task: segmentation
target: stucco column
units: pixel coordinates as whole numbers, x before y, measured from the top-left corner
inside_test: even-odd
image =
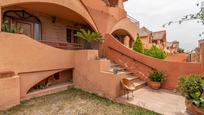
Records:
[[[200,47],[200,61],[202,65],[201,70],[202,68],[202,73],[204,73],[204,39],[199,41]]]
[[[130,37],[129,36],[125,36],[124,41],[124,45],[127,47],[129,47],[130,41]]]

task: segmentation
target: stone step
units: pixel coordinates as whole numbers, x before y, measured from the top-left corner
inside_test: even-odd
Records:
[[[130,72],[128,72],[127,70],[126,75],[130,75],[134,76],[134,73]]]
[[[120,65],[118,64],[111,64],[111,67],[120,67]]]
[[[136,90],[146,86],[147,83],[143,81],[139,80],[137,81],[135,81],[134,84],[136,88]]]

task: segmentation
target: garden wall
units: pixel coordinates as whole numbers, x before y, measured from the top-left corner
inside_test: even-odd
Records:
[[[154,69],[160,70],[165,72],[167,76],[167,80],[164,82],[163,87],[163,88],[170,89],[175,89],[177,84],[178,78],[182,75],[190,74],[194,73],[198,74],[203,73],[203,69],[201,68],[202,64],[200,63],[187,63],[173,62],[165,61],[160,59],[156,59],[151,57],[146,56],[142,54],[137,53],[134,51],[128,48],[127,48],[119,42],[113,38],[114,37],[106,33],[106,37],[105,46],[106,47],[105,51],[108,58],[125,67],[126,67],[132,72],[136,75],[139,75],[143,80],[147,80],[147,78],[148,72]]]

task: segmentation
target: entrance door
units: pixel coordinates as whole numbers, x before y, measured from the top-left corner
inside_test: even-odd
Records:
[[[24,34],[32,38],[33,38],[33,23],[28,22],[24,21],[18,21],[20,20],[16,21],[16,24],[17,28],[18,28],[22,29],[22,34]]]

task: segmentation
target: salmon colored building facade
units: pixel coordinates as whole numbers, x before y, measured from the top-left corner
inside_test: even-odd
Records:
[[[204,44],[201,42],[201,62],[193,64],[189,63],[179,63],[160,60],[152,58],[133,52],[130,48],[135,37],[139,31],[139,22],[127,16],[127,14],[123,7],[123,3],[127,0],[1,0],[0,3],[0,27],[8,26],[9,29],[20,28],[17,33],[0,32],[0,109],[5,109],[18,104],[23,100],[42,95],[52,93],[66,89],[67,86],[72,85],[108,98],[114,99],[122,94],[122,89],[120,85],[120,79],[127,77],[125,73],[121,72],[116,74],[110,71],[112,61],[125,67],[131,72],[140,77],[140,79],[146,81],[146,77],[149,71],[153,69],[163,70],[168,76],[167,80],[164,84],[163,88],[172,89],[176,87],[177,80],[180,75],[194,73],[202,73],[204,69],[204,63],[202,60],[204,56]],[[79,39],[74,36],[76,32],[82,28],[101,33],[105,41],[101,43],[92,43],[94,50],[83,50],[85,41]],[[97,59],[98,54],[104,55],[109,59]]]

